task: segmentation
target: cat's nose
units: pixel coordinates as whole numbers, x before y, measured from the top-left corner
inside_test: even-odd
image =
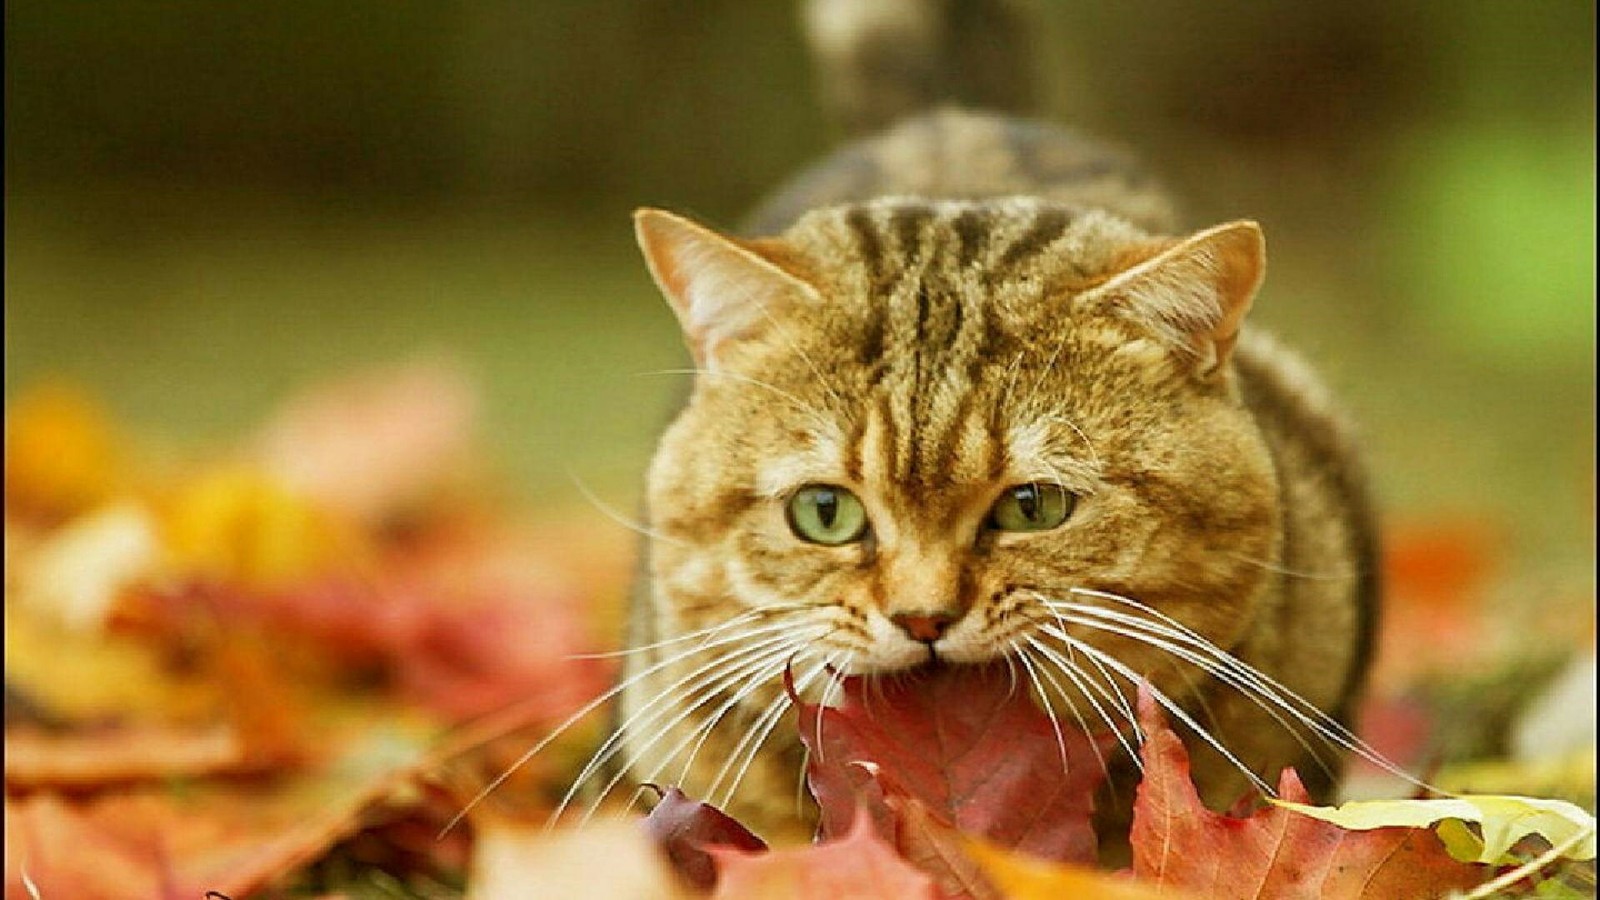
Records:
[[[891,616],[891,620],[914,640],[929,643],[936,642],[956,619],[955,616],[943,613],[925,614],[908,614],[902,613]]]

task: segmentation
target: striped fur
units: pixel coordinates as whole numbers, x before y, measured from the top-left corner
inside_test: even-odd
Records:
[[[1338,718],[1347,712],[1365,668],[1377,595],[1369,508],[1350,432],[1307,367],[1270,338],[1238,324],[1260,279],[1259,237],[1238,242],[1239,227],[1177,238],[1166,196],[1123,155],[1055,127],[945,109],[840,150],[761,207],[742,239],[722,236],[663,213],[641,213],[640,237],[652,269],[685,325],[700,369],[690,400],[663,436],[648,477],[647,566],[634,600],[617,740],[598,754],[618,779],[678,782],[774,833],[802,833],[807,814],[795,806],[800,750],[790,728],[778,726],[786,668],[804,696],[825,697],[832,674],[897,672],[928,661],[931,650],[893,625],[893,615],[955,614],[931,653],[950,663],[1009,657],[1052,625],[1044,600],[1076,592],[1132,598]],[[1169,694],[1249,770],[1269,778],[1291,763],[1320,791],[1332,786],[1295,736],[1250,697],[1147,642],[1065,623],[1061,626]],[[871,524],[864,541],[828,547],[796,539],[783,508],[798,487],[837,484],[861,497]],[[1007,534],[985,527],[989,509],[1008,485],[1058,483],[1078,498],[1072,517],[1052,531]],[[1195,740],[1195,775],[1209,803],[1229,804],[1251,783],[1222,753]],[[1119,761],[1101,813],[1108,835],[1125,828],[1130,776]],[[711,351],[694,329],[736,320]],[[1042,691],[1087,708],[1083,690]]]

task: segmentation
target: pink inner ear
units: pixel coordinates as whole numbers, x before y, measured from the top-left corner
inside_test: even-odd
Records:
[[[723,343],[748,336],[785,306],[814,293],[809,286],[735,240],[673,214],[649,209],[639,211],[635,217],[637,238],[654,279],[674,308],[691,350],[702,364],[710,362]]]
[[[685,220],[659,210],[641,209],[635,215],[636,236],[647,265],[659,288],[673,306],[680,320],[687,323],[689,307],[688,280],[682,260],[694,237],[694,227]]]
[[[1193,349],[1212,367],[1224,361],[1236,341],[1239,328],[1249,310],[1264,271],[1264,246],[1258,225],[1243,220],[1200,232],[1118,275],[1097,290],[1115,297],[1120,312],[1150,329],[1171,346]]]
[[[1224,341],[1230,349],[1251,306],[1265,274],[1265,250],[1263,234],[1254,222],[1240,222],[1220,227],[1225,231],[1216,232],[1213,239],[1220,267],[1217,280],[1218,294],[1221,303],[1222,315],[1211,335],[1219,343],[1219,354],[1225,355]]]

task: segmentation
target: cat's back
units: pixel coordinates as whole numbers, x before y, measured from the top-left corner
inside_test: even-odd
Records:
[[[803,0],[803,17],[825,109],[851,140],[793,178],[748,215],[742,230],[748,236],[778,235],[812,209],[896,196],[936,200],[972,200],[1024,196],[1078,208],[1106,210],[1151,234],[1172,234],[1179,225],[1169,196],[1131,154],[1114,145],[1038,119],[1032,65],[1039,22],[1019,0]]]
[[[1000,114],[948,107],[906,118],[881,133],[849,143],[798,174],[761,204],[747,219],[742,232],[755,236],[779,234],[809,210],[891,196],[907,196],[935,200],[973,200],[1025,196],[1083,209],[1102,209],[1152,234],[1172,233],[1178,220],[1169,196],[1133,155],[1117,147],[1054,124]]]

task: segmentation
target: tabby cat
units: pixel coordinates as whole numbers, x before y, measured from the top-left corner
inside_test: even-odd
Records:
[[[1262,230],[1251,220],[1180,232],[1167,197],[1127,156],[1055,126],[942,104],[968,82],[951,72],[987,46],[991,61],[1022,58],[993,46],[1025,35],[1005,3],[838,0],[808,6],[812,35],[835,106],[853,128],[890,127],[837,151],[772,198],[737,238],[658,209],[638,212],[636,232],[650,271],[678,317],[695,365],[692,396],[665,433],[648,474],[646,564],[633,603],[617,729],[580,782],[678,783],[771,834],[804,827],[807,813],[795,798],[803,758],[782,684],[786,670],[802,696],[827,700],[843,676],[1011,658],[1045,709],[1063,721],[1126,731],[1132,684],[1145,677],[1184,721],[1204,799],[1222,807],[1292,763],[1322,795],[1334,784],[1332,746],[1351,744],[1341,725],[1366,667],[1377,597],[1369,506],[1349,432],[1310,370],[1245,320],[1266,269]],[[1100,802],[1103,831],[1124,830],[1134,772],[1120,753]],[[975,102],[1010,109],[1026,89],[992,78]]]

